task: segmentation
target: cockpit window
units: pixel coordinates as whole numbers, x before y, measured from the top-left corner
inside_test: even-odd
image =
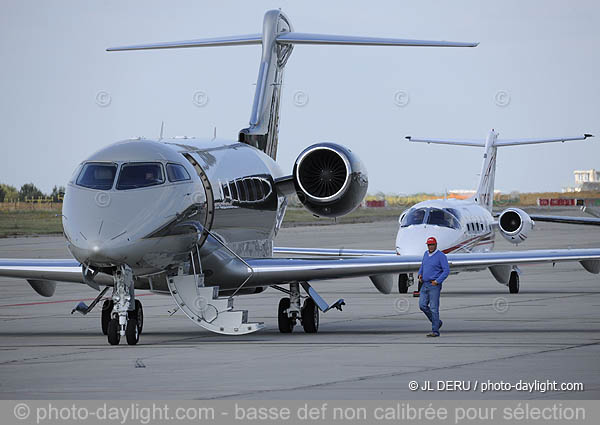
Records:
[[[427,220],[427,224],[458,229],[460,226],[459,222],[456,217],[447,210],[444,209],[430,208]]]
[[[77,185],[88,188],[102,190],[109,190],[112,188],[117,169],[116,164],[98,163],[86,163],[83,167],[76,182]]]
[[[166,168],[167,170],[167,175],[170,182],[176,182],[183,181],[191,179],[186,169],[182,165],[176,164],[167,164]]]
[[[450,208],[446,209],[432,208],[419,208],[409,210],[403,217],[401,221],[401,227],[406,227],[414,225],[425,224],[458,229],[460,228],[460,223],[455,212],[457,211]]]
[[[427,210],[425,207],[420,209],[415,209],[409,210],[407,214],[403,218],[401,223],[401,227],[407,227],[413,225],[422,224],[424,223],[425,215]]]
[[[116,188],[119,190],[125,190],[152,186],[161,184],[165,182],[162,165],[158,163],[135,163],[133,164],[124,164],[121,168]]]

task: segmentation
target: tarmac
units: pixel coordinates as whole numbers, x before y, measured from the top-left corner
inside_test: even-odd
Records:
[[[278,399],[309,400],[376,399],[399,400],[426,399],[600,399],[600,276],[588,273],[577,263],[523,267],[520,294],[511,294],[486,271],[452,275],[444,285],[441,302],[442,332],[441,338],[425,338],[431,327],[411,294],[378,294],[368,277],[317,282],[313,285],[328,302],[343,297],[347,304],[342,312],[335,310],[322,315],[319,334],[305,334],[299,324],[291,335],[278,333],[276,311],[281,292],[270,289],[261,294],[238,297],[235,308],[249,309],[250,321],[265,321],[265,329],[250,335],[233,337],[211,334],[189,321],[182,313],[169,314],[174,305],[170,297],[138,292],[145,309],[144,330],[138,346],[109,346],[100,329],[100,308],[85,316],[69,313],[80,300],[92,300],[98,293],[84,285],[60,283],[53,298],[40,298],[25,281],[0,277],[0,399]],[[398,222],[283,228],[275,241],[280,246],[392,249]],[[515,248],[496,235],[496,250],[593,247],[600,245],[599,228],[539,222],[525,244]],[[69,258],[63,237],[0,238],[0,258]],[[506,384],[530,383],[557,382],[557,391],[507,389]],[[583,383],[583,391],[560,390],[562,384]],[[408,388],[412,380],[422,387],[429,381],[433,391]],[[482,392],[483,386],[495,386],[496,390]],[[459,381],[463,388],[457,391],[456,384],[446,381]]]

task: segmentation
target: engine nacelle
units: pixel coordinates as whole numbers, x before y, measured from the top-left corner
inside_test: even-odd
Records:
[[[298,157],[295,163],[293,171],[295,189],[301,203],[310,211],[318,216],[331,217],[338,217],[350,213],[360,205],[367,191],[368,185],[368,178],[366,169],[358,157],[345,147],[332,143],[326,142],[313,145],[304,150]]]
[[[517,208],[510,208],[503,211],[498,218],[498,226],[502,236],[511,243],[518,244],[522,242],[527,238],[529,233],[534,228],[534,222],[526,212]]]

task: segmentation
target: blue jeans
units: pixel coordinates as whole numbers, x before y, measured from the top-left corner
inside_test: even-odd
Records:
[[[419,301],[419,306],[420,308],[431,322],[432,324],[432,333],[439,335],[440,318],[439,317],[439,304],[440,300],[441,284],[436,285],[432,285],[431,282],[424,282],[424,283],[420,292]]]

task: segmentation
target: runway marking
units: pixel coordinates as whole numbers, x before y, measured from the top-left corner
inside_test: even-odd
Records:
[[[86,298],[82,299],[78,299],[60,300],[41,302],[37,302],[25,303],[16,304],[0,305],[0,308],[5,307],[12,307],[27,306],[38,305],[53,304],[71,302],[88,301],[92,301],[96,298]],[[136,294],[135,297],[152,296],[156,294]],[[110,299],[108,296],[102,299]]]

